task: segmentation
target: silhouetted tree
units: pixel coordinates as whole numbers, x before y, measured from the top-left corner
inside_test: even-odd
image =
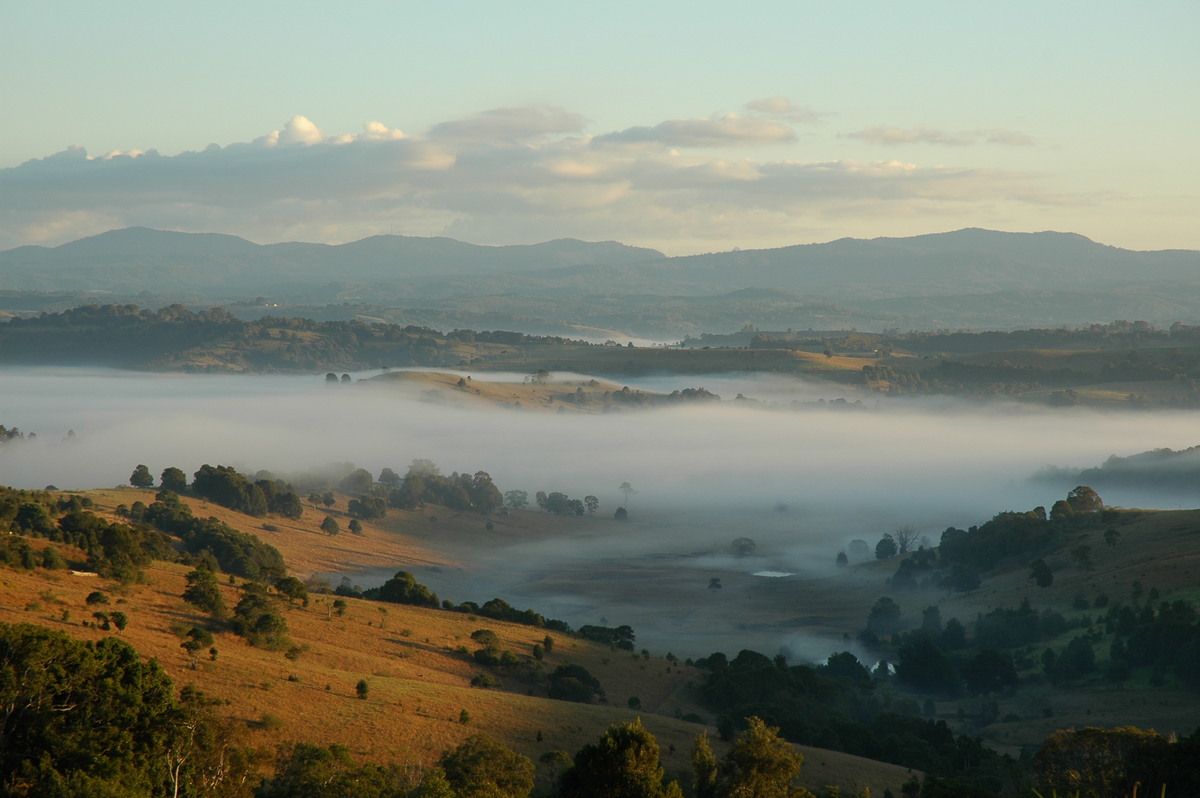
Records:
[[[160,486],[161,490],[168,491],[178,494],[186,493],[187,487],[187,479],[185,473],[180,469],[176,467],[168,467],[162,471],[160,479]]]
[[[132,486],[138,488],[149,488],[153,486],[154,482],[153,477],[146,465],[142,464],[138,464],[130,477],[129,481]]]
[[[654,798],[683,797],[677,782],[663,783],[665,772],[661,764],[659,747],[653,735],[637,720],[610,727],[597,743],[584,746],[574,757],[574,766],[563,773],[560,779],[559,798],[594,798],[598,796],[611,796],[615,798]]]

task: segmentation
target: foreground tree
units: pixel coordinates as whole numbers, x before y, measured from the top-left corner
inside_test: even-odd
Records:
[[[1089,727],[1080,730],[1072,729],[1055,731],[1045,742],[1034,758],[1037,780],[1043,789],[1057,791],[1058,795],[1127,796],[1139,781],[1146,788],[1145,795],[1158,795],[1161,781],[1154,765],[1167,753],[1168,741],[1161,734],[1132,727],[1109,729]],[[1167,794],[1172,794],[1177,785],[1171,784]]]
[[[574,766],[563,773],[560,779],[559,798],[682,798],[682,792],[677,782],[663,783],[665,772],[660,761],[660,751],[654,736],[638,721],[612,726],[597,743],[585,746],[574,756]]]
[[[526,798],[533,789],[535,766],[530,759],[483,735],[473,735],[456,748],[443,754],[439,764],[458,798]]]
[[[760,718],[750,716],[747,720],[748,727],[736,740],[733,746],[718,767],[717,794],[731,798],[802,798],[812,794],[792,785],[799,774],[804,758],[790,744],[778,737],[778,728],[767,726]]]
[[[327,748],[301,742],[281,750],[277,763],[274,776],[264,781],[254,794],[259,798],[389,798],[406,794],[406,781],[399,769],[370,763],[356,764],[345,746],[335,744]]]
[[[143,662],[134,649],[117,638],[105,638],[95,643],[81,643],[61,633],[29,625],[0,625],[0,724],[4,742],[0,750],[0,794],[74,796],[97,795],[169,795],[169,774],[164,764],[175,740],[180,712],[170,680],[155,661]]]
[[[707,732],[702,732],[695,740],[692,756],[692,764],[694,777],[693,790],[695,798],[718,798],[717,783],[719,765],[708,741]]]

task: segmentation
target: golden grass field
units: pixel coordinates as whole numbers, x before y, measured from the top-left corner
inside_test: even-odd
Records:
[[[658,739],[668,771],[687,781],[692,742],[703,726],[677,718],[690,712],[713,721],[694,695],[703,673],[665,659],[615,650],[555,633],[543,669],[566,663],[581,664],[601,680],[608,703],[577,704],[545,698],[545,687],[499,674],[500,689],[472,688],[469,681],[482,670],[458,650],[479,648],[469,636],[478,629],[494,630],[505,648],[527,656],[547,631],[457,613],[348,599],[344,616],[333,613],[333,595],[313,595],[308,607],[289,605],[284,613],[298,657],[256,648],[229,632],[216,633],[216,660],[203,653],[193,663],[180,646],[182,633],[208,619],[181,599],[187,566],[155,562],[143,584],[122,585],[65,572],[0,570],[0,622],[40,624],[88,641],[116,633],[83,626],[95,609],[125,612],[130,624],[120,635],[147,657],[157,659],[179,685],[192,684],[228,704],[224,711],[244,729],[248,744],[269,748],[292,740],[346,744],[360,759],[426,765],[474,732],[487,732],[534,759],[550,749],[573,752],[597,739],[609,725],[640,716]],[[262,521],[189,498],[196,515],[217,517],[275,544],[298,576],[351,565],[389,565],[399,569],[454,561],[421,537],[430,524],[424,513],[390,513],[384,524],[364,524],[364,534],[329,537],[316,529],[324,513],[307,508],[303,520],[268,519],[278,531],[261,530]],[[905,769],[836,752],[800,748],[807,758],[801,780],[813,790],[833,783],[851,791],[867,785],[876,796],[889,787],[895,792],[912,775]],[[519,518],[496,519],[497,534],[514,537],[544,534],[539,513],[518,513]],[[120,489],[90,492],[99,512],[111,511],[118,504],[152,500],[152,492]],[[468,541],[483,534],[481,518],[446,515],[438,522],[440,535],[453,528]],[[85,597],[96,589],[110,594],[112,604],[99,608],[86,606]],[[230,608],[238,601],[238,587],[226,583],[222,588]],[[356,698],[355,684],[362,678],[370,684],[367,700]],[[79,563],[80,552],[61,549],[68,561]],[[626,707],[631,695],[641,699],[639,712]],[[719,756],[722,748],[713,727],[707,727]],[[552,777],[541,768],[543,785]],[[459,722],[465,709],[470,722]]]

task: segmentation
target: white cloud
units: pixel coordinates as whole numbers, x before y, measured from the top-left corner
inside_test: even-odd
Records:
[[[751,111],[773,116],[797,123],[814,123],[819,121],[820,114],[811,108],[795,105],[785,97],[775,96],[767,98],[756,99],[746,103],[746,108]]]
[[[1067,195],[1048,196],[1034,176],[998,170],[930,165],[894,160],[760,160],[741,156],[748,146],[792,142],[793,129],[770,116],[755,114],[666,121],[595,136],[584,135],[582,118],[557,107],[500,108],[434,126],[425,136],[411,136],[380,122],[368,122],[361,133],[330,135],[305,116],[294,116],[279,130],[250,141],[172,155],[132,151],[91,158],[77,147],[0,171],[0,248],[32,243],[56,244],[116,227],[140,225],[175,230],[228,232],[257,241],[306,240],[346,241],[382,232],[453,236],[481,243],[522,243],[566,236],[639,242],[677,252],[745,245],[774,246],[811,239],[832,220],[868,219],[875,235],[894,231],[885,222],[937,214],[962,225],[987,223],[971,213],[1075,201]],[[792,104],[777,98],[753,104],[786,113]],[[973,133],[1003,138],[1004,130]]]
[[[770,144],[792,142],[796,134],[787,126],[777,121],[753,116],[743,116],[731,113],[706,119],[667,120],[651,127],[640,126],[596,137],[596,144],[659,144],[671,147],[714,147],[735,144]]]
[[[1036,143],[1032,137],[1021,132],[1002,129],[979,129],[962,132],[954,132],[923,127],[905,128],[875,125],[858,131],[840,134],[844,138],[860,139],[871,143],[885,145],[894,145],[918,143],[938,145],[961,146],[973,145],[981,142],[1012,146],[1027,146]]]
[[[529,106],[491,109],[462,119],[444,122],[430,128],[429,138],[474,141],[522,141],[539,138],[554,133],[571,133],[583,130],[583,117],[560,108],[547,106]]]

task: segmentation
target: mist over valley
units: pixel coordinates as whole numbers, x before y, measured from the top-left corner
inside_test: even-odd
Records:
[[[746,647],[818,659],[843,646],[836,640],[812,643],[787,621],[801,606],[779,613],[776,598],[791,580],[835,575],[834,556],[856,538],[873,545],[883,534],[906,524],[919,528],[927,545],[936,545],[943,528],[976,526],[999,511],[1051,505],[1063,490],[1028,478],[1045,465],[1097,463],[1112,455],[1175,444],[1189,417],[1184,413],[1125,413],[1076,408],[1049,409],[998,401],[982,406],[945,398],[892,400],[830,393],[836,386],[782,376],[730,374],[684,380],[666,375],[623,380],[631,389],[665,391],[703,385],[723,400],[669,408],[588,414],[448,403],[421,382],[370,379],[379,373],[352,374],[358,381],[329,383],[320,376],[146,374],[105,370],[5,369],[4,415],[38,437],[0,445],[0,482],[18,487],[83,489],[124,483],[134,463],[146,463],[154,473],[172,465],[189,474],[207,462],[294,479],[311,470],[348,462],[377,474],[386,467],[402,472],[414,458],[432,459],[445,473],[487,471],[499,488],[598,496],[598,513],[528,539],[500,534],[462,541],[417,529],[424,544],[442,552],[443,566],[422,568],[405,562],[326,576],[371,587],[403,568],[455,601],[501,598],[577,624],[609,622],[634,625],[642,644],[697,656],[719,649]],[[1132,485],[1104,490],[1108,506],[1174,508],[1195,503],[1188,486],[1165,493]],[[618,488],[625,481],[635,487],[628,499],[629,524],[610,520],[626,498]],[[519,384],[528,374],[474,374],[480,382]],[[730,542],[746,536],[756,543],[752,556],[733,555]],[[550,379],[587,383],[588,375],[560,374]],[[771,579],[752,575],[765,570],[799,576]],[[882,576],[872,577],[867,593],[883,590]],[[723,580],[720,592],[705,589],[713,577]]]

